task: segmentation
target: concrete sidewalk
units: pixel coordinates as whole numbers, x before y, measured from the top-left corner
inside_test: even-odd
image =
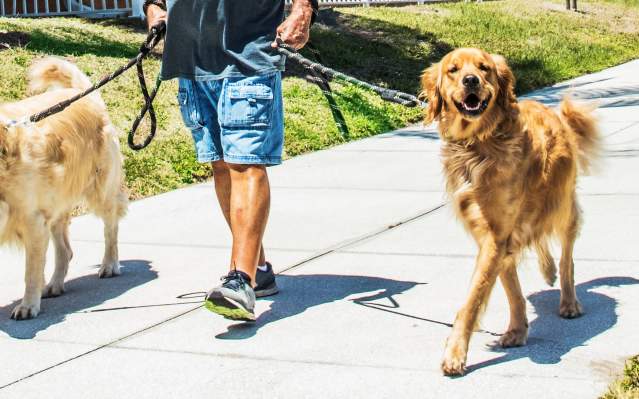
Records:
[[[66,284],[67,293],[60,298],[43,300],[43,313],[35,320],[14,322],[8,316],[23,294],[23,256],[0,249],[4,277],[0,281],[0,348],[4,366],[0,371],[0,398],[200,398],[346,398],[424,397],[431,398],[594,398],[601,394],[628,357],[639,352],[639,256],[637,252],[639,181],[639,60],[534,93],[532,97],[553,105],[567,89],[583,99],[602,99],[599,113],[607,144],[601,173],[580,179],[580,197],[586,220],[575,250],[577,290],[586,312],[580,319],[564,320],[557,315],[559,290],[545,286],[533,260],[524,261],[519,273],[526,296],[531,327],[528,347],[503,350],[493,345],[506,326],[508,310],[502,288],[497,285],[480,332],[471,341],[468,376],[452,379],[441,376],[439,363],[452,320],[466,294],[477,250],[446,205],[438,153],[440,143],[433,128],[409,128],[296,158],[272,169],[273,205],[266,241],[268,256],[279,272],[280,295],[258,302],[258,322],[253,325],[233,324],[202,309],[198,292],[208,290],[224,272],[231,240],[216,204],[211,183],[199,185],[136,202],[121,227],[122,277],[99,281],[96,269],[102,254],[102,226],[91,216],[75,218],[71,233],[75,255]]]

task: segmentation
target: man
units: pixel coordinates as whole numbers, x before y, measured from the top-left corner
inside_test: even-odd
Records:
[[[266,260],[262,242],[270,207],[270,190],[266,166],[280,164],[283,142],[283,116],[281,72],[284,68],[284,60],[275,49],[275,36],[298,50],[307,43],[313,10],[310,0],[294,0],[288,17],[284,21],[284,0],[173,0],[167,11],[166,0],[146,0],[144,6],[149,28],[166,20],[167,26],[161,75],[162,80],[179,78],[178,100],[184,122],[192,132],[199,162],[212,162],[217,199],[233,237],[229,271],[220,285],[208,292],[205,302],[206,308],[227,318],[254,322],[254,298],[278,293],[273,268]]]

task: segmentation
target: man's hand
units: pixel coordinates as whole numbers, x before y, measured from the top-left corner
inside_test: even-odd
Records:
[[[277,37],[290,46],[299,50],[306,44],[309,38],[309,32],[311,23],[311,19],[313,11],[310,0],[294,0],[292,5],[290,14],[285,20],[277,29]],[[273,42],[272,47],[277,48],[277,42]]]
[[[147,19],[147,25],[149,31],[158,24],[163,21],[166,22],[167,20],[167,12],[158,6],[156,5],[152,4],[148,6],[146,15]]]

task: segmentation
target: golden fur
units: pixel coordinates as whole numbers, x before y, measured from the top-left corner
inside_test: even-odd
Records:
[[[429,106],[425,113],[427,123],[437,120],[440,134],[443,140],[442,155],[447,189],[457,214],[478,245],[479,251],[468,297],[456,318],[452,332],[447,341],[442,366],[443,372],[448,375],[463,375],[470,337],[497,278],[501,280],[508,298],[510,309],[510,323],[499,343],[504,347],[517,346],[526,344],[528,325],[525,310],[525,302],[519,283],[516,268],[523,250],[531,246],[538,254],[540,269],[546,282],[552,286],[556,278],[556,268],[547,243],[553,236],[558,238],[562,246],[560,266],[561,294],[559,314],[569,319],[579,316],[582,310],[576,296],[574,285],[572,250],[581,223],[575,188],[578,169],[585,171],[596,154],[599,138],[595,121],[587,108],[576,105],[566,98],[562,103],[559,114],[538,102],[528,101],[518,102],[514,94],[514,77],[502,56],[488,54],[480,49],[458,49],[448,54],[438,63],[427,69],[422,76],[423,95],[428,99]]]
[[[90,210],[103,219],[105,226],[105,254],[99,273],[100,278],[119,274],[117,243],[118,221],[126,213],[127,195],[123,185],[123,176],[117,134],[109,119],[105,105],[97,92],[75,103],[62,112],[49,117],[34,125],[8,127],[0,122],[0,244],[11,244],[24,247],[26,256],[25,293],[21,304],[14,309],[11,318],[20,319],[35,317],[40,311],[40,296],[58,296],[64,292],[64,280],[72,254],[68,237],[68,226],[72,210],[83,200]],[[0,105],[0,121],[15,120],[31,115],[74,95],[91,85],[88,79],[74,64],[55,58],[47,58],[34,63],[28,74],[29,85],[28,92],[33,96],[18,102]],[[56,262],[55,271],[48,285],[44,287],[44,266],[49,237],[54,241]]]

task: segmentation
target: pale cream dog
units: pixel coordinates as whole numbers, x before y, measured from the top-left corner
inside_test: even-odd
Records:
[[[8,122],[39,112],[84,90],[92,83],[73,63],[58,58],[46,58],[36,62],[30,69],[28,75],[28,94],[33,96],[21,101],[0,105],[0,243],[24,247],[26,259],[25,282],[25,294],[21,303],[13,311],[11,317],[18,320],[36,317],[40,310],[40,297],[59,296],[64,292],[64,281],[72,255],[68,235],[68,227],[72,210],[82,202],[104,221],[105,252],[98,277],[109,277],[120,274],[117,243],[118,223],[126,212],[128,202],[123,180],[122,162],[115,128],[111,123],[104,103],[99,94],[95,92],[70,106],[62,112],[31,125],[8,126]],[[44,270],[49,237],[51,237],[55,248],[55,270],[49,284],[45,286]]]

